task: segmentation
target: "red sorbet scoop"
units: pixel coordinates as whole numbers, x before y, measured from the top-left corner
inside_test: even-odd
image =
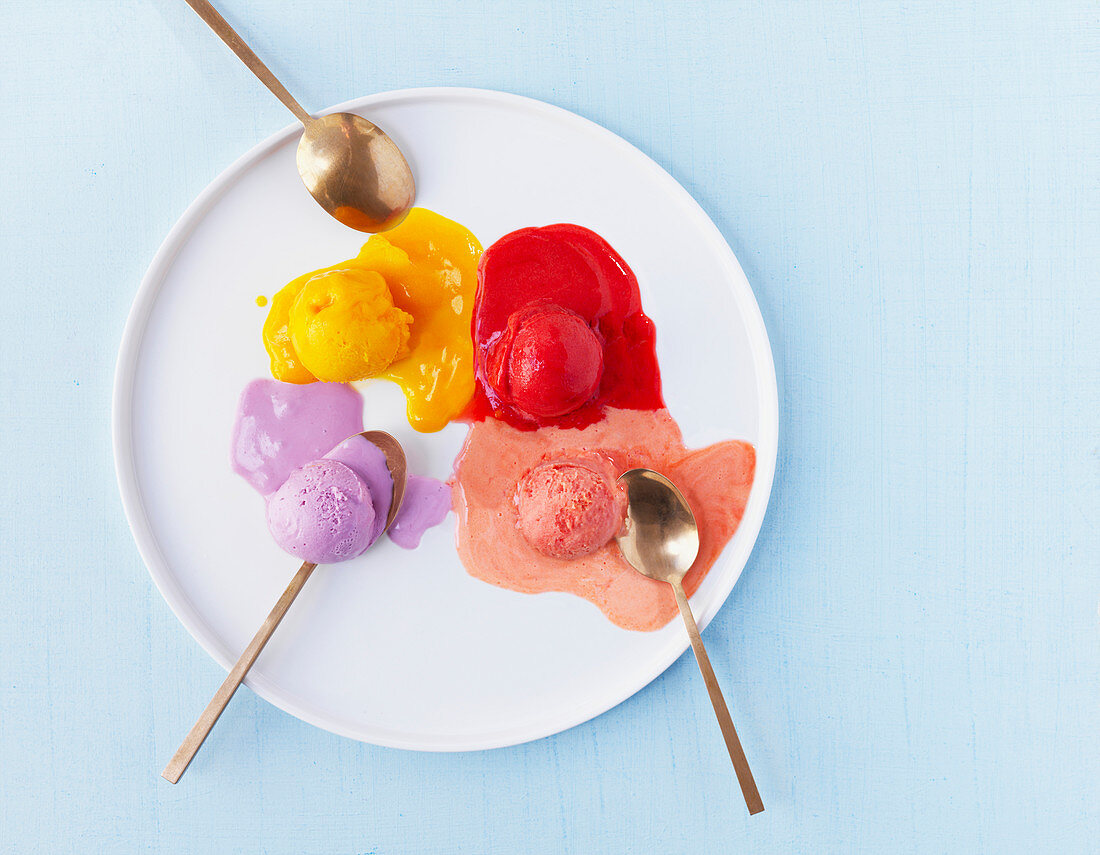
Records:
[[[574,411],[592,399],[598,389],[603,370],[603,343],[585,320],[574,312],[554,305],[536,305],[515,311],[509,318],[505,333],[489,348],[486,380],[499,397],[510,402],[514,408],[535,419],[560,417]]]
[[[479,267],[479,281],[472,324],[477,363],[477,386],[471,414],[477,420],[491,415],[523,430],[548,425],[578,429],[602,419],[604,407],[651,410],[663,407],[652,322],[643,314],[637,280],[621,257],[598,234],[577,225],[561,224],[539,228],[522,229],[502,237],[484,252]]]

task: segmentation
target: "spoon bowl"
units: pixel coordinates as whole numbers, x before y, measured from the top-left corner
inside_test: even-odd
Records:
[[[393,490],[390,506],[384,528],[383,533],[390,528],[403,502],[407,485],[407,461],[403,448],[398,440],[386,431],[364,431],[359,434],[380,449],[386,457],[387,468],[393,482]]]
[[[665,476],[653,470],[638,468],[623,473],[617,481],[626,488],[628,503],[626,521],[617,539],[620,548],[629,563],[640,572],[651,578],[670,583],[681,581],[696,559],[699,549],[699,532],[693,511],[679,489]]]
[[[307,189],[322,208],[342,223],[357,230],[372,233],[387,230],[399,224],[412,206],[415,196],[415,181],[407,161],[394,141],[366,118],[350,113],[334,113],[307,121],[297,149],[297,168]]]

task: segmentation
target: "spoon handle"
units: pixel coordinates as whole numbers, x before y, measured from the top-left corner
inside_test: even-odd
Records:
[[[764,807],[741,744],[737,735],[725,700],[701,638],[700,632],[690,608],[685,592],[680,581],[670,581],[696,657],[701,671],[732,762],[750,814],[762,812]]]
[[[306,126],[312,121],[312,117],[297,101],[221,15],[208,0],[184,0],[214,31],[262,83]]]
[[[174,784],[178,782],[251,667],[305,584],[316,565],[307,561],[300,568],[260,628],[225,679],[162,773],[162,777]]]

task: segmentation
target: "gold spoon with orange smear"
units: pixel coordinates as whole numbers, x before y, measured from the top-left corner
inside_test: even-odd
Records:
[[[292,112],[305,128],[297,150],[297,165],[301,178],[314,199],[331,215],[345,225],[363,232],[376,233],[396,226],[412,207],[416,193],[415,179],[405,157],[391,138],[369,120],[351,113],[336,113],[316,118],[305,110],[208,0],[185,0],[192,8],[276,97]]]

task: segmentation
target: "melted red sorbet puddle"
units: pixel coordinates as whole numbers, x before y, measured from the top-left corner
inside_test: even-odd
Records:
[[[596,233],[577,225],[559,224],[538,228],[523,228],[504,236],[483,252],[478,271],[478,288],[471,327],[477,355],[477,383],[470,416],[477,421],[493,416],[523,431],[541,427],[582,428],[601,420],[605,407],[653,411],[664,407],[655,348],[654,323],[643,313],[637,279],[620,255]],[[518,340],[522,349],[525,337],[517,322],[539,307],[563,309],[580,317],[591,329],[602,347],[602,366],[579,364],[575,372],[569,363],[579,361],[569,340],[555,340],[545,351],[545,358],[562,363],[540,374],[569,388],[531,390],[529,382],[519,383],[527,356],[512,349]],[[556,407],[546,402],[560,399],[572,407],[578,388],[584,396],[595,382],[595,393],[564,414],[552,414]],[[538,402],[523,410],[523,401]]]

